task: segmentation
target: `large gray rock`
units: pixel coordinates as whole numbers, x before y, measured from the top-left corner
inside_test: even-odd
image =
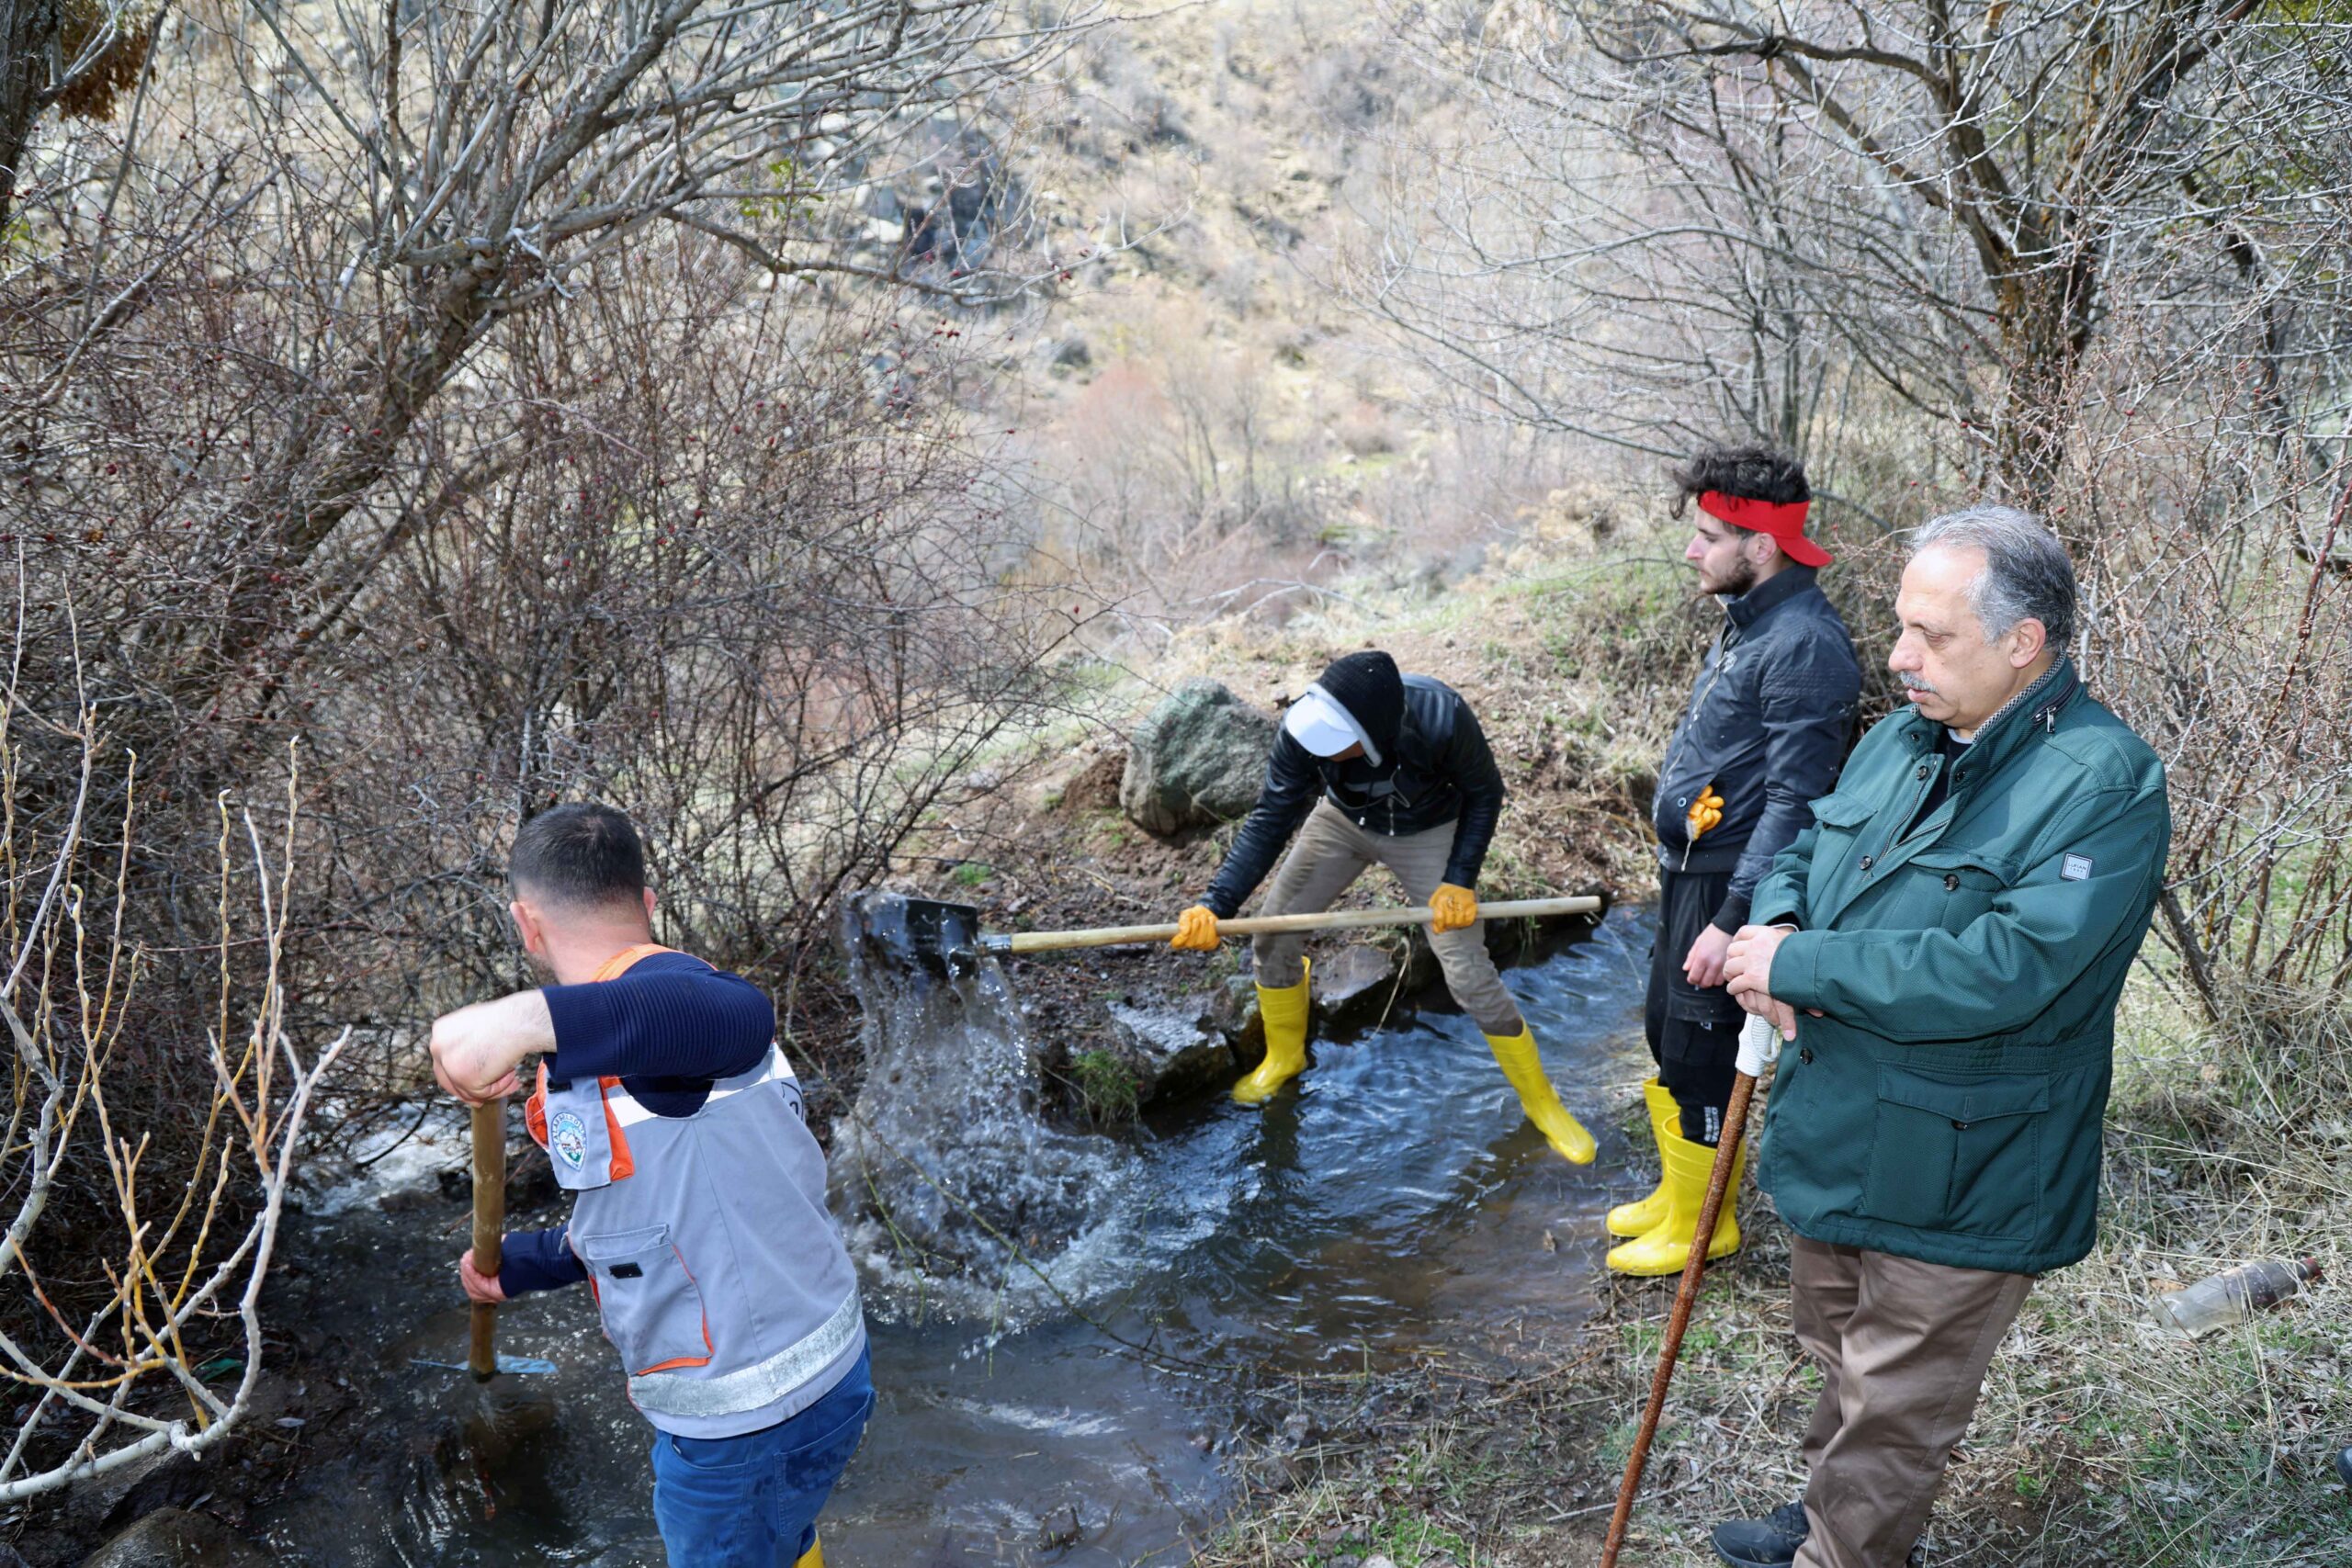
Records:
[[[1226,1085],[1235,1076],[1233,1051],[1223,1034],[1204,1017],[1200,1007],[1140,1007],[1120,1002],[1110,1005],[1119,1056],[1136,1077],[1136,1102],[1141,1105],[1190,1097]]]
[[[1249,974],[1237,974],[1216,983],[1204,1002],[1204,1022],[1225,1038],[1232,1049],[1234,1068],[1238,1072],[1253,1071],[1265,1055],[1263,1025],[1254,982]]]
[[[268,1558],[235,1539],[222,1525],[207,1515],[167,1506],[148,1514],[84,1560],[83,1568],[266,1568]]]
[[[1271,716],[1243,702],[1221,682],[1196,677],[1184,682],[1151,711],[1133,737],[1119,792],[1120,805],[1129,818],[1148,830],[1164,835],[1238,818],[1248,812],[1261,786],[1278,724]]]
[[[1354,943],[1315,962],[1310,974],[1310,994],[1326,1030],[1344,1031],[1377,1025],[1393,1009],[1404,1006],[1399,981],[1402,965],[1398,953],[1369,943]]]

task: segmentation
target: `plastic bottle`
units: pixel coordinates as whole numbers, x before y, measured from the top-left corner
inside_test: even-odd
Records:
[[[2160,1299],[2173,1325],[2190,1338],[2248,1318],[2255,1311],[2276,1304],[2321,1277],[2323,1268],[2316,1258],[2307,1257],[2299,1260],[2265,1259],[2248,1262],[2178,1292],[2165,1293]]]

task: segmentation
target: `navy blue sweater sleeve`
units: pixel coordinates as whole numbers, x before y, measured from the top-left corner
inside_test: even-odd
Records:
[[[775,1012],[767,995],[750,982],[684,953],[666,953],[647,956],[610,981],[544,987],[558,1043],[549,1076],[566,1080],[605,1077],[711,1079],[746,1071],[759,1063],[775,1039]]]
[[[545,1230],[506,1233],[502,1241],[502,1264],[498,1276],[501,1288],[510,1299],[522,1294],[579,1283],[588,1276],[585,1266],[568,1244],[568,1225]]]

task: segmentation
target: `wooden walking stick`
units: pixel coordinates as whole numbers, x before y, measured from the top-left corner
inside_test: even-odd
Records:
[[[470,1121],[473,1191],[472,1251],[475,1268],[483,1275],[495,1279],[501,1267],[506,1158],[505,1100],[501,1099],[471,1107]],[[477,1382],[487,1382],[499,1370],[494,1346],[496,1306],[477,1302],[471,1305],[469,1367]]]
[[[1778,1034],[1761,1017],[1750,1016],[1744,1027],[1740,1057],[1707,1190],[1666,1332],[1648,1398],[1621,1483],[1601,1559],[1601,1568],[1614,1568],[1629,1528],[1630,1517],[1705,1267],[1706,1256],[1727,1190],[1757,1079],[1750,1063],[1759,1067],[1777,1055]]]

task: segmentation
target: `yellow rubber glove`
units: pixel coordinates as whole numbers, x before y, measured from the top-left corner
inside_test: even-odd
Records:
[[[1218,947],[1217,917],[1206,906],[1193,906],[1180,913],[1177,931],[1170,940],[1170,947],[1181,951],[1214,951]]]
[[[1687,819],[1690,838],[1694,841],[1721,822],[1725,803],[1712,784],[1705,787],[1689,809]]]
[[[1441,933],[1466,928],[1478,919],[1477,899],[1473,890],[1451,884],[1442,884],[1431,896],[1430,905],[1433,914],[1432,931]]]

